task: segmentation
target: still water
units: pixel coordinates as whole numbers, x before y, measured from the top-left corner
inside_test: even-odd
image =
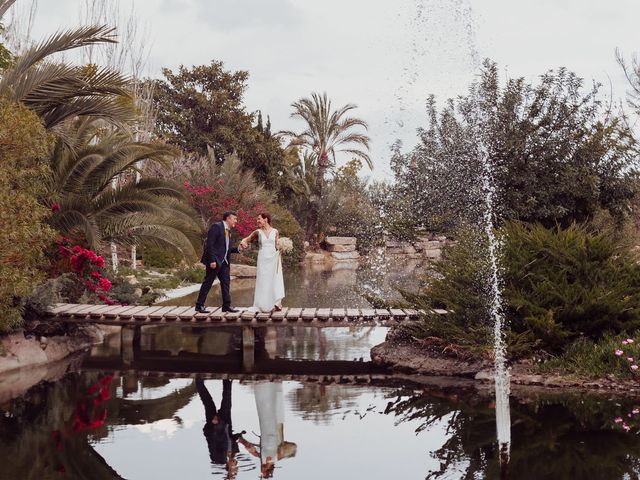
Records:
[[[373,366],[369,360],[369,349],[383,340],[386,332],[382,327],[355,329],[278,328],[259,330],[255,365],[250,372],[245,369],[239,331],[175,326],[145,329],[133,359],[120,356],[119,336],[110,337],[83,357],[68,360],[59,375],[19,392],[0,392],[0,479],[189,479],[224,478],[324,479],[639,479],[640,445],[633,420],[634,401],[604,396],[554,394],[515,390],[511,400],[511,459],[507,468],[500,467],[496,442],[495,404],[490,386],[436,379],[421,386]],[[627,433],[616,420],[619,416],[634,427]],[[323,289],[308,275],[314,295]],[[331,282],[330,274],[323,274],[322,282]]]

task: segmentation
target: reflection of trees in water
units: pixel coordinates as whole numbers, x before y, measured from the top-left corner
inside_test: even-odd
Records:
[[[107,420],[94,422],[90,425],[78,425],[78,406],[91,404],[96,394],[90,393],[100,377],[98,374],[72,374],[55,383],[41,384],[31,389],[22,397],[12,400],[0,408],[0,456],[2,463],[0,470],[0,480],[44,480],[66,478],[89,478],[96,480],[121,478],[92,447],[91,443],[108,436],[110,425],[140,424],[174,417],[177,411],[185,406],[195,394],[195,387],[193,383],[172,392],[162,398],[136,401],[116,398],[118,378],[109,384],[104,382],[110,398],[100,406],[107,409]],[[156,387],[161,386],[162,381],[155,382],[146,378],[142,385],[148,384],[148,379]],[[97,416],[90,414],[89,420]]]
[[[522,480],[557,479],[638,479],[640,470],[640,445],[635,436],[624,433],[613,426],[613,419],[619,406],[613,402],[604,402],[601,396],[542,396],[520,401],[512,400],[512,442],[510,462],[505,476],[501,477],[496,441],[494,402],[474,396],[461,396],[457,393],[448,395],[440,389],[418,396],[399,398],[388,406],[387,413],[395,413],[401,421],[420,422],[415,431],[421,432],[443,421],[448,436],[443,446],[431,454],[440,461],[440,469],[427,475],[427,479],[448,478],[462,478],[466,479],[485,478],[489,479],[506,478]]]
[[[143,331],[141,339],[141,347],[143,350],[156,351],[168,351],[173,355],[177,355],[181,352],[200,353],[214,355],[223,355],[227,354],[232,350],[234,338],[238,337],[238,329],[235,333],[231,330],[222,328],[197,328],[174,326],[165,326],[158,328],[154,328]]]
[[[288,394],[289,401],[304,420],[308,420],[318,423],[327,424],[331,422],[336,410],[355,409],[359,406],[358,398],[362,392],[358,387],[352,387],[337,385],[324,385],[302,384]]]

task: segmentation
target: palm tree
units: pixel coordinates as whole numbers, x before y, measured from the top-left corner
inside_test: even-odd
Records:
[[[105,26],[90,26],[56,33],[44,41],[30,48],[10,67],[3,72],[0,81],[0,94],[12,100],[21,102],[40,116],[45,127],[59,134],[63,133],[65,121],[81,116],[100,117],[122,128],[127,128],[127,123],[134,119],[135,113],[129,90],[129,79],[114,70],[93,65],[77,66],[51,60],[51,55],[91,45],[105,43],[112,43],[116,41],[112,29]]]
[[[367,131],[368,125],[364,120],[347,115],[358,106],[349,103],[333,112],[331,102],[326,93],[322,94],[313,93],[310,98],[303,98],[292,104],[293,109],[292,118],[300,118],[306,122],[306,128],[300,133],[285,131],[280,134],[291,138],[291,145],[298,146],[312,154],[308,158],[315,160],[315,187],[310,204],[306,228],[306,238],[314,247],[318,246],[319,239],[318,224],[320,205],[322,198],[326,172],[335,165],[337,154],[344,153],[363,160],[368,164],[369,168],[373,168],[371,160],[368,154],[370,138],[365,134],[354,131],[354,128],[362,127]]]
[[[73,148],[61,140],[56,143],[51,158],[52,179],[49,190],[52,199],[56,200],[58,205],[51,219],[52,226],[65,235],[83,240],[95,250],[108,242],[126,245],[148,243],[174,247],[189,257],[195,254],[193,244],[198,241],[200,229],[195,211],[189,206],[188,195],[183,186],[174,181],[148,177],[136,180],[137,166],[142,162],[153,162],[166,165],[176,154],[170,146],[131,141],[131,137],[125,133],[104,128],[104,121],[83,117],[63,133],[65,137],[72,140]],[[118,178],[118,186],[114,189],[113,180]]]

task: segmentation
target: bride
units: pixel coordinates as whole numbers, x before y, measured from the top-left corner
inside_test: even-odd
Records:
[[[259,228],[243,239],[240,244],[243,249],[248,247],[250,243],[258,242],[259,247],[253,309],[263,312],[279,311],[282,307],[281,302],[285,295],[281,256],[278,247],[279,233],[271,224],[271,215],[265,212],[258,215],[257,224]]]

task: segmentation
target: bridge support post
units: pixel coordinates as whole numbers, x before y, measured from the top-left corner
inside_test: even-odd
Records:
[[[255,329],[250,326],[244,326],[242,333],[243,359],[243,370],[248,373],[253,371],[255,366]]]
[[[141,336],[141,326],[121,326],[121,358],[124,364],[131,364],[134,359],[134,352],[139,349]]]

